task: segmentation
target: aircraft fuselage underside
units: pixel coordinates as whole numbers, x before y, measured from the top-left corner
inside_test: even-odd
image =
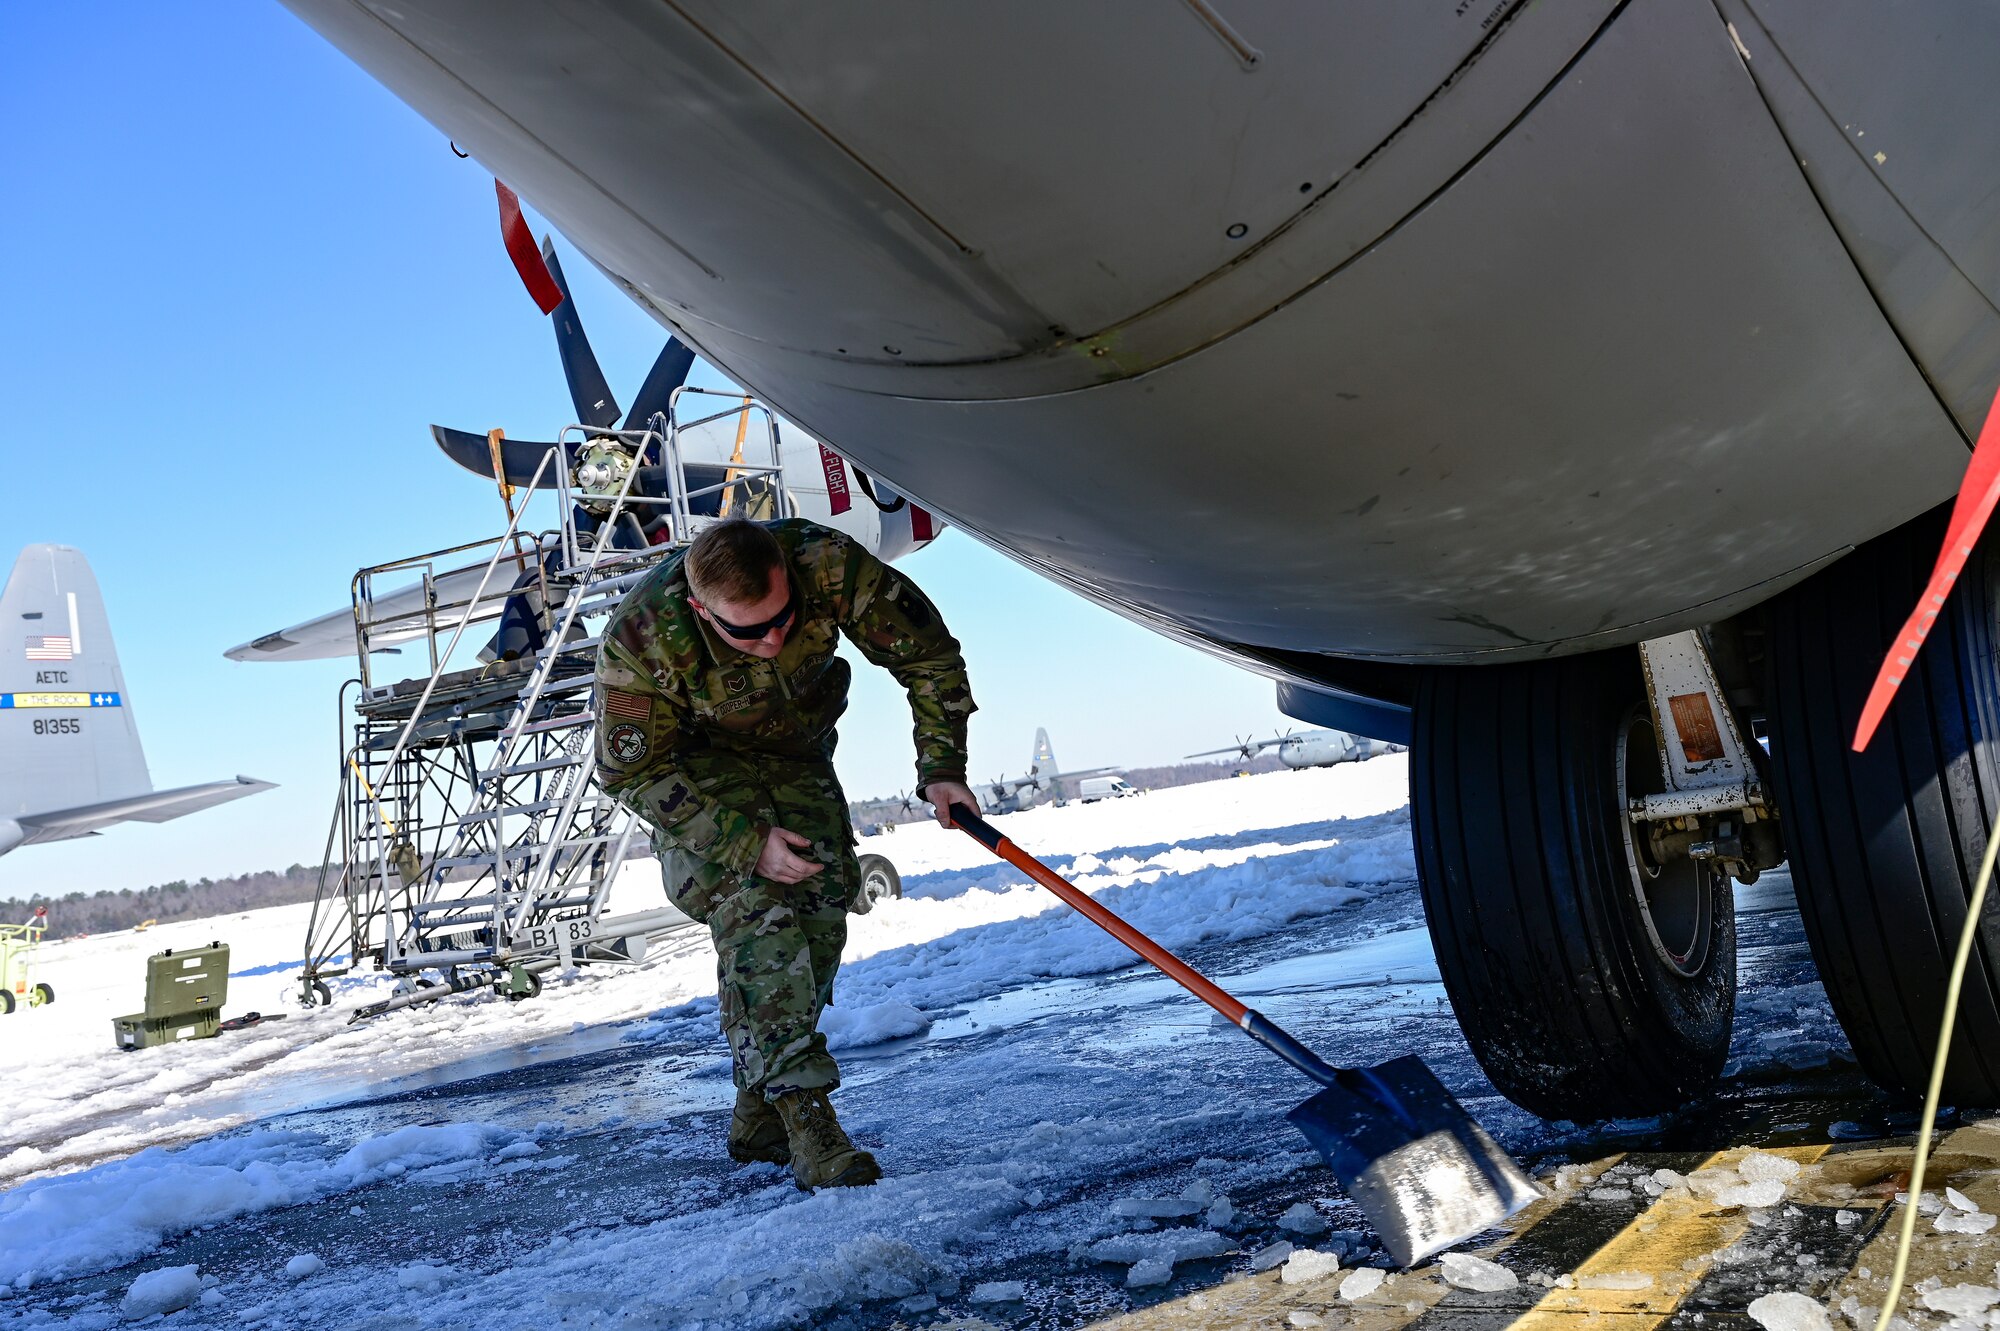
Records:
[[[978,536],[1100,602],[1282,678],[1355,685],[1351,662],[1469,662],[1564,654],[1660,636],[1749,607],[1950,496],[2000,370],[2000,253],[1985,196],[2000,167],[2000,109],[1978,97],[2000,19],[1968,3],[1891,16],[1848,0],[1578,0],[1560,5],[1205,6],[1140,3],[1046,6],[657,4],[285,1],[535,205],[633,296],[724,370],[810,431]]]

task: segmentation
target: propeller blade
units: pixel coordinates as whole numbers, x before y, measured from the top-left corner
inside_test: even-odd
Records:
[[[642,429],[654,414],[665,412],[672,393],[686,381],[695,358],[694,352],[676,337],[670,337],[642,384],[625,419],[624,428],[630,430]]]
[[[586,336],[551,240],[544,238],[541,253],[553,280],[561,293],[561,301],[551,315],[566,379],[579,422],[593,428],[611,429],[619,422],[621,412]]]
[[[470,472],[494,480],[493,453],[486,436],[434,425],[430,427],[438,446],[451,460]],[[555,444],[525,440],[503,439],[500,449],[507,484],[526,488],[541,463],[544,456]],[[553,462],[542,474],[540,489],[554,489],[558,483]],[[565,448],[565,458],[570,461],[573,449]]]
[[[495,183],[504,244],[529,293],[543,314],[552,312],[567,294],[558,286],[536,249],[531,232],[523,216],[519,199],[515,191],[496,179]]]

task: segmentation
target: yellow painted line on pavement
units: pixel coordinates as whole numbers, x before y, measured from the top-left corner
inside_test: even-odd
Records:
[[[1739,1239],[1749,1228],[1749,1213],[1741,1209],[1721,1210],[1699,1195],[1676,1194],[1655,1202],[1571,1273],[1578,1287],[1552,1289],[1531,1309],[1509,1325],[1508,1331],[1558,1331],[1579,1317],[1589,1318],[1592,1331],[1650,1331],[1668,1319],[1714,1264],[1716,1255]],[[1762,1150],[1809,1166],[1832,1149],[1827,1144]],[[1650,1277],[1650,1284],[1641,1289],[1589,1288],[1593,1278],[1608,1282],[1633,1273]],[[1726,1169],[1738,1165],[1754,1148],[1736,1148],[1710,1157],[1700,1168]]]
[[[1985,1211],[2000,1209],[2000,1121],[1984,1120],[1953,1130],[1936,1141],[1927,1173],[1925,1192],[1940,1194],[1952,1182]],[[1992,1280],[1980,1272],[1993,1272],[1994,1234],[1970,1235],[1938,1232],[1931,1218],[1919,1219],[1903,1297],[1921,1309],[1922,1305],[1913,1288],[1920,1280],[1935,1276],[1946,1286],[1963,1283],[1990,1285]],[[1845,1277],[1827,1294],[1826,1303],[1835,1307],[1850,1294],[1871,1311],[1879,1308],[1885,1296],[1899,1237],[1898,1204],[1886,1196],[1873,1199],[1873,1204],[1889,1212],[1886,1223],[1857,1255]],[[1875,1167],[1868,1172],[1894,1180],[1888,1188],[1906,1188],[1914,1150],[1909,1143],[1855,1153]],[[1864,1210],[1868,1199],[1843,1204]]]

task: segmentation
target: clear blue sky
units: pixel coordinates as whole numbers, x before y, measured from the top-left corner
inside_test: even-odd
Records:
[[[429,422],[545,439],[572,417],[550,331],[515,278],[499,241],[491,176],[275,3],[0,5],[0,183],[9,314],[0,331],[0,562],[31,541],[83,548],[102,583],[155,784],[164,788],[244,773],[280,782],[282,789],[159,827],[129,824],[93,840],[26,848],[0,859],[0,898],[130,886],[318,861],[336,788],[336,689],[353,662],[265,665],[226,662],[223,649],[343,604],[357,567],[498,532],[505,520],[493,490],[447,463],[428,439]],[[1268,682],[1166,641],[1057,588],[957,532],[906,562],[964,642],[981,711],[972,725],[976,777],[1024,771],[1036,725],[1048,726],[1063,766],[1151,764],[1285,725]],[[912,779],[908,711],[889,677],[863,668],[843,731],[839,768],[852,797],[891,793]],[[566,265],[587,327],[616,392],[628,400],[666,335],[579,259]]]

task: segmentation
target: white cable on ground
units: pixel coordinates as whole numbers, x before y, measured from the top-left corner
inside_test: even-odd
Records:
[[[2000,852],[2000,821],[1989,832],[1989,840],[1968,905],[1946,991],[1938,1041],[1920,1123],[1894,1267],[1875,1331],[1886,1331],[1898,1305],[1907,1270],[1924,1179],[1961,988],[1986,895]]]

